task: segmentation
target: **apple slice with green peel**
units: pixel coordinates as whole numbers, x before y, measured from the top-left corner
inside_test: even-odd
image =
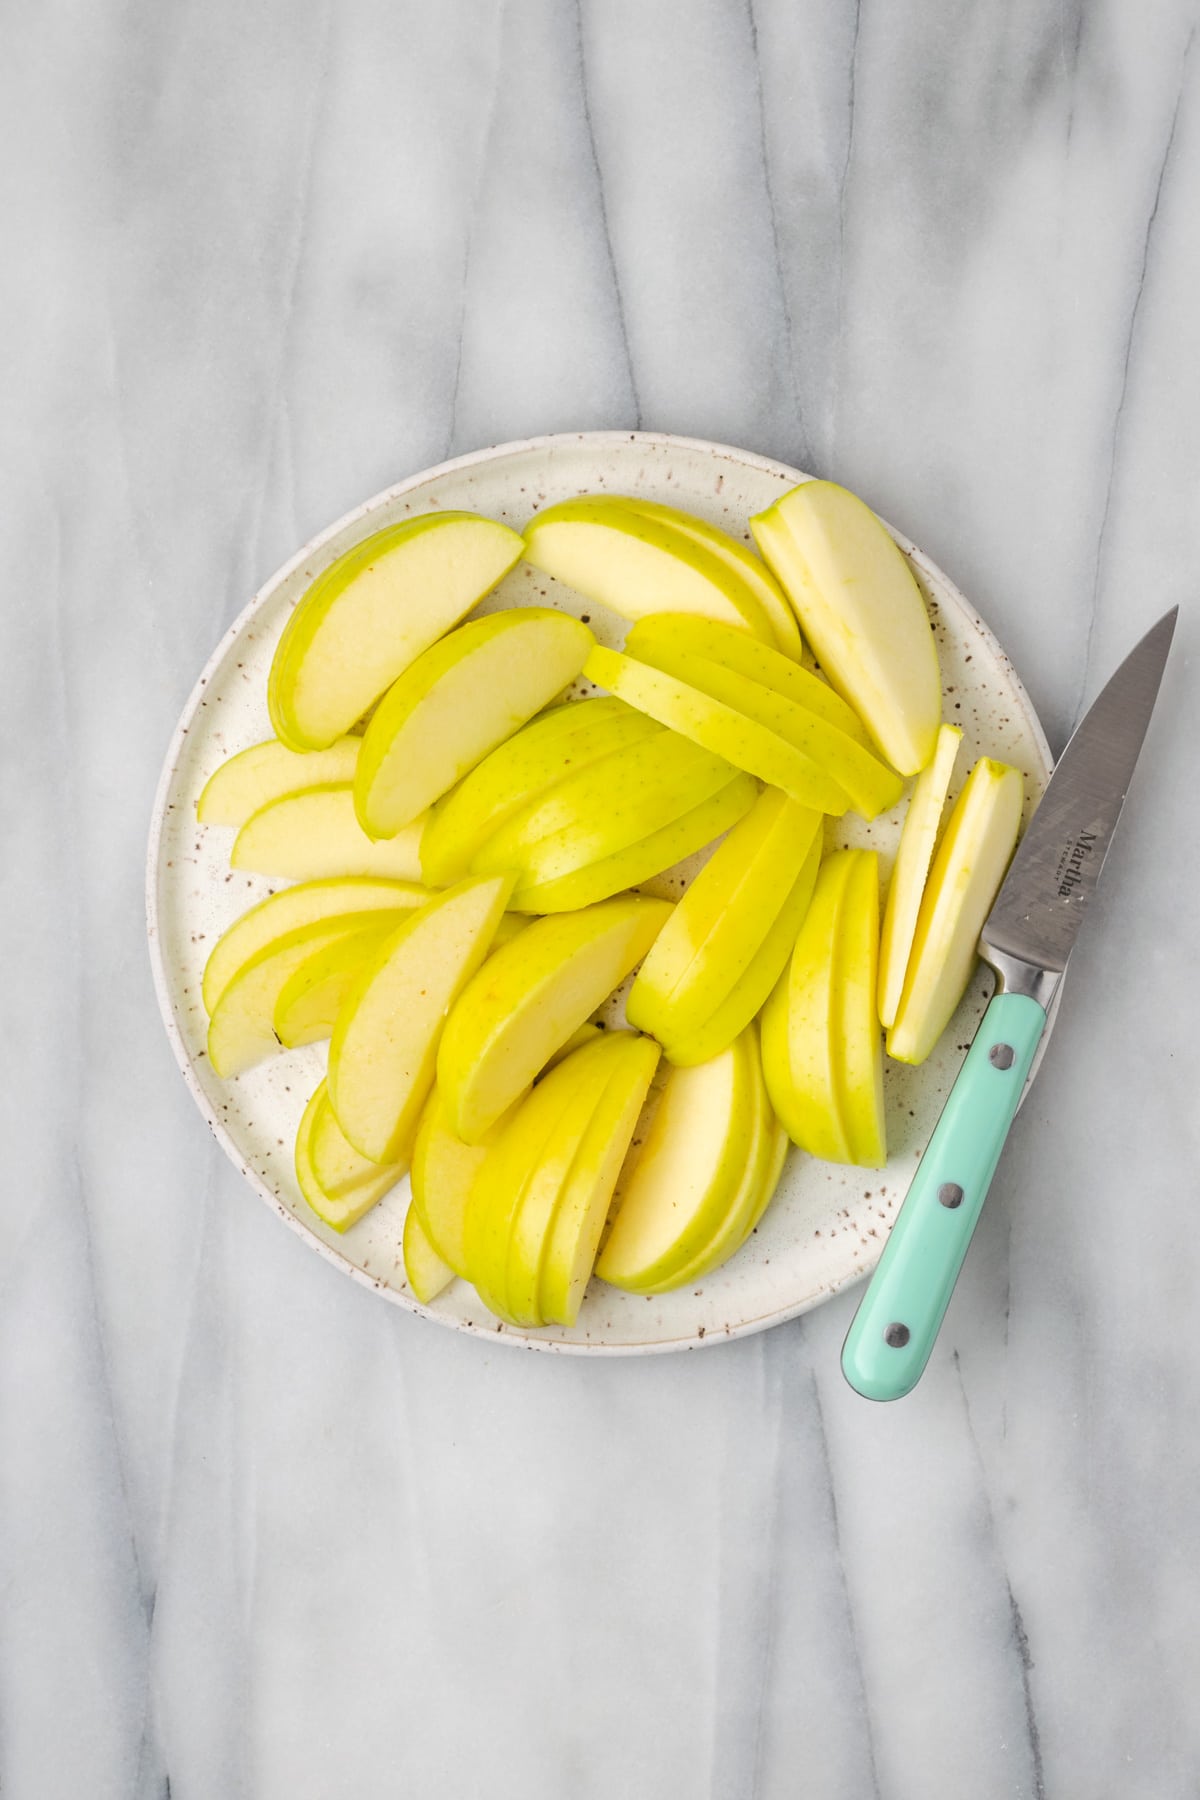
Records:
[[[359,930],[325,945],[302,962],[283,985],[276,1000],[273,1021],[274,1032],[280,1043],[289,1049],[330,1037],[341,1007],[357,975],[406,916],[397,910],[370,915]]]
[[[850,799],[838,780],[775,731],[683,681],[624,654],[598,646],[590,654],[584,669],[587,677],[671,729],[773,786],[780,787],[800,804],[837,816],[849,809]]]
[[[434,1080],[438,1048],[447,1013],[484,959],[514,884],[511,875],[467,880],[437,896],[403,923],[359,977],[347,997],[334,1030],[329,1055],[328,1080],[330,1102],[342,1132],[361,1154],[379,1162],[393,1160],[411,1139]]]
[[[746,1169],[754,1161],[763,1133],[765,1114],[759,1094],[763,1080],[755,1031],[749,1029],[718,1057],[688,1069],[671,1069],[638,1152],[621,1175],[615,1218],[595,1270],[609,1284],[638,1292],[673,1285],[674,1276],[709,1243],[738,1200]]]
[[[346,1198],[373,1181],[383,1172],[387,1171],[393,1184],[408,1170],[411,1146],[406,1143],[391,1162],[382,1164],[365,1157],[350,1144],[339,1126],[328,1099],[327,1083],[323,1083],[326,1101],[314,1118],[309,1141],[309,1155],[314,1176],[322,1191],[331,1199]]]
[[[801,807],[777,789],[767,789],[725,839],[689,887],[655,941],[634,982],[625,1007],[630,1023],[656,1036],[670,1054],[672,1045],[705,1028],[754,961],[790,896],[803,868],[811,864],[810,891],[821,849],[823,815]],[[724,1041],[713,1046],[713,1056],[739,1036],[770,991],[791,948],[788,943],[758,999]]]
[[[762,1057],[769,1095],[775,1111],[794,1142],[824,1160],[879,1168],[886,1160],[882,1078],[882,1047],[875,1007],[878,973],[878,858],[875,852],[843,849],[825,860],[790,963],[762,1013]]]
[[[425,1234],[441,1258],[460,1276],[468,1276],[465,1242],[466,1212],[474,1179],[498,1132],[503,1129],[504,1120],[477,1145],[466,1145],[451,1129],[436,1084],[421,1116],[412,1154],[411,1177],[413,1204],[419,1214]]]
[[[231,867],[287,879],[306,880],[345,876],[376,876],[419,882],[421,875],[419,849],[424,820],[420,818],[391,839],[376,843],[363,832],[355,813],[352,786],[336,784],[291,793],[263,807],[243,825],[234,842],[230,857]]]
[[[646,616],[631,629],[624,644],[626,653],[645,663],[675,674],[674,659],[682,652],[736,672],[805,708],[868,749],[871,741],[857,713],[822,678],[775,648],[718,622],[688,615],[664,613]]]
[[[211,1014],[222,991],[241,967],[267,944],[300,927],[328,917],[351,913],[417,908],[432,898],[427,889],[412,883],[372,877],[341,877],[308,882],[274,893],[241,916],[219,938],[210,955],[203,976],[202,996],[207,1011]]]
[[[962,1000],[976,963],[978,939],[1017,843],[1023,802],[1023,779],[1018,769],[985,757],[974,765],[947,823],[922,896],[898,1010],[887,1038],[887,1053],[898,1061],[919,1065],[928,1056]]]
[[[421,1304],[427,1305],[451,1283],[456,1273],[439,1255],[424,1230],[417,1209],[410,1203],[405,1219],[402,1236],[402,1249],[406,1278],[415,1297]]]
[[[631,621],[649,612],[684,611],[721,619],[773,643],[774,633],[765,611],[744,579],[705,547],[670,527],[628,509],[606,505],[604,499],[582,498],[549,507],[532,520],[525,533],[524,560]]]
[[[324,1080],[309,1101],[299,1127],[295,1143],[295,1170],[302,1195],[312,1211],[326,1224],[338,1232],[344,1232],[366,1215],[403,1176],[403,1165],[383,1167],[369,1163],[356,1180],[344,1183],[336,1193],[328,1190],[318,1177],[313,1157],[314,1143],[325,1135],[331,1115]]]
[[[207,782],[197,802],[197,817],[200,823],[239,826],[266,804],[287,794],[320,785],[353,782],[362,739],[354,735],[337,739],[325,750],[305,754],[294,752],[274,738],[251,746],[225,761]]]
[[[438,1055],[438,1089],[450,1128],[466,1143],[476,1143],[532,1082],[552,1056],[641,961],[672,911],[669,902],[636,896],[610,900],[577,912],[539,919],[509,945],[492,955],[460,995],[447,1022]]]
[[[544,841],[527,854],[511,902],[512,907],[531,913],[552,914],[584,908],[661,874],[708,845],[734,825],[752,806],[758,790],[751,777],[738,774],[714,794],[657,831],[608,856],[590,862],[585,859],[586,834],[567,830]]]
[[[439,512],[408,519],[372,535],[343,554],[316,578],[294,609],[275,652],[268,681],[268,704],[273,728],[282,742],[295,751],[324,749],[356,723],[385,689],[429,646],[476,605],[516,563],[523,551],[519,535],[500,523],[466,512]]]
[[[671,649],[660,643],[646,659],[650,664],[773,731],[804,754],[843,788],[857,811],[868,821],[896,804],[903,790],[904,780],[855,737],[802,704],[732,667],[683,649]],[[627,643],[627,654],[637,655]],[[813,678],[814,689],[822,686]]]
[[[495,832],[564,779],[626,745],[661,734],[663,727],[612,697],[559,705],[530,722],[477,766],[432,809],[421,842],[421,862],[425,878],[433,887],[459,880],[469,872],[472,858]]]
[[[389,838],[428,808],[489,753],[531,719],[578,675],[595,640],[586,626],[570,616],[546,608],[520,608],[500,612],[459,627],[425,651],[392,685],[376,710],[365,733],[354,786],[356,810],[364,830],[373,838]]]
[[[921,900],[934,854],[939,828],[963,734],[956,725],[941,725],[933,759],[918,776],[907,808],[884,911],[881,940],[878,1012],[883,1028],[890,1028],[896,1017],[915,933]]]
[[[759,549],[789,597],[821,667],[833,685],[857,711],[886,760],[903,775],[915,775],[932,757],[943,703],[937,653],[923,597],[905,557],[869,507],[849,491],[831,482],[813,481],[799,485],[750,522]]]
[[[462,1225],[463,1271],[490,1312],[509,1323],[517,1323],[509,1314],[507,1291],[507,1251],[513,1220],[527,1181],[539,1162],[557,1115],[562,1089],[545,1082],[511,1109],[488,1136],[467,1196]]]
[[[274,1031],[273,1018],[280,991],[297,968],[325,946],[363,931],[361,914],[320,920],[292,931],[265,945],[239,970],[220,995],[209,1021],[207,1049],[210,1064],[217,1075],[228,1079],[283,1048]]]

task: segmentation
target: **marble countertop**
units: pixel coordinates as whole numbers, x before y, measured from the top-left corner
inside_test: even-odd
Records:
[[[1200,506],[1200,61],[1195,0],[849,4],[826,0],[356,0],[64,1],[9,10],[0,75],[5,252],[0,271],[4,978],[10,1044],[0,1098],[7,1166],[0,1286],[0,1788],[8,1800],[375,1800],[402,1794],[459,1799],[1190,1800],[1200,1791],[1200,1439],[1197,958]],[[457,1337],[373,1300],[282,1230],[213,1145],[174,1065],[153,998],[140,900],[145,833],[163,751],[197,670],[252,591],[297,546],[360,499],[449,454],[549,430],[645,426],[746,445],[846,482],[917,540],[969,593],[1015,659],[1056,749],[1110,667],[1169,603],[1184,609],[1162,699],[1044,1070],[1018,1122],[926,1380],[897,1407],[859,1401],[837,1367],[852,1294],[776,1331],[697,1354],[603,1363],[531,1356]]]

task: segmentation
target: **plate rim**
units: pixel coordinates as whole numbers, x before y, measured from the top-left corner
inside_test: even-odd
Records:
[[[202,1087],[175,1016],[158,926],[162,838],[169,794],[186,737],[212,678],[229,648],[284,581],[340,533],[406,493],[433,480],[510,456],[549,451],[564,444],[606,446],[636,442],[727,459],[797,484],[816,478],[775,458],[721,442],[666,432],[605,429],[541,434],[483,447],[422,469],[363,500],[321,530],[267,577],[222,635],[186,697],[167,747],[152,806],[147,846],[144,897],[149,958],[159,1010],[176,1063],[210,1133],[261,1200],[306,1243],[341,1273],[410,1313],[469,1336],[532,1351],[578,1356],[624,1357],[701,1349],[748,1336],[800,1317],[868,1277],[873,1265],[848,1270],[844,1277],[790,1305],[706,1331],[642,1343],[607,1343],[602,1340],[542,1338],[507,1329],[498,1321],[486,1322],[449,1317],[362,1269],[321,1238],[250,1169]],[[942,569],[882,515],[877,515],[900,548],[952,596],[1006,667],[1047,770],[1052,772],[1054,760],[1034,705],[1010,657],[971,601]]]

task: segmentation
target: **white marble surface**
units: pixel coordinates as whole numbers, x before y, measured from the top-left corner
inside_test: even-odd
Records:
[[[988,1],[648,0],[259,0],[65,0],[8,9],[0,70],[3,839],[6,1170],[0,1300],[0,1789],[8,1800],[325,1800],[330,1797],[814,1800],[1191,1800],[1200,1790],[1197,1103],[1197,574],[1200,569],[1200,67],[1195,0]],[[362,497],[452,451],[549,429],[639,424],[757,447],[848,482],[915,538],[969,591],[1015,657],[1056,747],[1107,669],[1169,602],[1185,609],[1162,703],[1044,1072],[1019,1121],[928,1377],[909,1402],[883,1409],[857,1400],[837,1369],[852,1296],[771,1334],[693,1355],[600,1365],[485,1348],[397,1313],[343,1280],[270,1217],[212,1145],[173,1065],[151,992],[139,891],[145,828],[163,749],[196,670],[249,593],[297,544]]]

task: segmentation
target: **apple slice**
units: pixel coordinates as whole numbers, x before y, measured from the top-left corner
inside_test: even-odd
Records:
[[[374,713],[364,737],[354,786],[357,817],[372,838],[389,838],[424,811],[578,676],[594,639],[587,627],[568,615],[540,607],[503,611],[463,625],[427,649],[393,684]]]
[[[237,919],[219,938],[208,959],[203,976],[202,996],[207,1011],[211,1014],[224,988],[243,965],[268,943],[304,925],[335,915],[422,906],[432,897],[426,889],[411,883],[371,877],[343,877],[306,883],[274,893]]]
[[[898,1061],[917,1064],[927,1057],[963,998],[976,962],[978,938],[1002,881],[1017,841],[1023,802],[1023,782],[1019,770],[985,757],[975,764],[951,813],[922,896],[900,1002],[887,1039],[888,1054]]]
[[[329,1056],[328,1082],[331,1107],[346,1138],[363,1155],[380,1162],[392,1160],[411,1139],[434,1080],[438,1047],[447,1012],[484,959],[512,889],[511,875],[466,880],[436,897],[406,920],[362,973],[346,999],[333,1033]]]
[[[280,989],[273,1015],[273,1030],[280,1043],[289,1049],[330,1037],[341,1007],[358,974],[405,917],[400,910],[365,916],[359,915],[363,928],[317,949],[296,968]]]
[[[907,561],[872,511],[856,496],[832,482],[810,481],[794,488],[750,523],[760,551],[788,595],[824,673],[859,714],[886,760],[904,775],[916,774],[933,756],[942,700],[937,652],[924,601]]]
[[[314,1177],[323,1193],[332,1200],[348,1199],[387,1172],[393,1185],[408,1170],[411,1146],[406,1143],[391,1163],[381,1164],[364,1156],[350,1144],[339,1126],[328,1099],[327,1083],[323,1083],[326,1103],[316,1112],[310,1133],[309,1156]]]
[[[882,1047],[875,1007],[878,973],[878,857],[876,852],[845,850],[832,854],[823,865],[790,962],[761,1016],[763,1065],[772,1106],[795,1143],[827,1161],[876,1167],[886,1162],[882,1078]]]
[[[674,674],[673,666],[659,658],[686,653],[737,672],[814,713],[867,748],[871,741],[857,713],[819,676],[775,648],[719,622],[688,615],[663,613],[646,616],[635,624],[626,638],[625,653]]]
[[[473,608],[515,564],[522,553],[522,539],[505,525],[467,512],[440,512],[407,519],[374,534],[341,555],[318,576],[295,607],[277,647],[267,684],[271,724],[281,741],[296,752],[323,749],[350,728],[416,657]]]
[[[530,913],[551,914],[583,908],[653,878],[706,847],[736,823],[752,806],[758,791],[751,777],[737,774],[713,795],[650,835],[597,860],[588,861],[589,835],[586,829],[563,831],[535,846],[525,858],[510,905]]]
[[[222,763],[205,785],[197,802],[197,817],[200,823],[240,826],[261,807],[286,794],[321,785],[353,781],[362,739],[354,735],[337,739],[326,750],[303,754],[294,752],[274,738],[251,746]]]
[[[469,872],[473,855],[508,821],[563,780],[629,744],[661,734],[661,725],[611,697],[557,706],[531,722],[495,750],[432,809],[421,842],[421,861],[425,879],[434,887],[459,880]]]
[[[963,734],[957,726],[942,724],[933,758],[917,778],[907,808],[884,911],[880,953],[879,1018],[886,1030],[894,1023],[915,933],[920,904],[935,849],[939,827]]]
[[[412,1153],[411,1176],[413,1203],[419,1214],[424,1232],[440,1257],[459,1275],[468,1275],[465,1241],[465,1220],[472,1184],[496,1134],[491,1132],[477,1145],[466,1145],[450,1128],[439,1091],[435,1084],[421,1117]],[[496,1130],[504,1129],[502,1120]]]
[[[388,841],[374,842],[362,831],[355,814],[352,786],[338,783],[289,794],[263,807],[242,826],[229,855],[232,868],[299,880],[344,876],[382,876],[411,881],[421,880],[419,848],[424,821],[419,819]]]
[[[215,1073],[222,1078],[232,1077],[282,1049],[272,1024],[280,991],[293,973],[316,952],[341,939],[363,932],[362,914],[315,921],[268,943],[242,967],[221,993],[210,1019],[207,1042],[208,1059]]]
[[[539,919],[509,945],[494,954],[460,995],[447,1022],[438,1056],[438,1088],[450,1128],[467,1143],[476,1143],[529,1085],[554,1053],[641,961],[672,911],[669,902],[631,895],[561,916]]]
[[[596,1274],[612,1285],[637,1291],[672,1285],[675,1271],[685,1266],[711,1240],[737,1202],[747,1167],[755,1160],[763,1130],[762,1077],[756,1033],[750,1028],[717,1058],[688,1069],[671,1069],[637,1155],[621,1174],[615,1219],[596,1265]]]
[[[630,1023],[658,1038],[673,1061],[672,1047],[705,1027],[746,973],[791,896],[802,870],[808,867],[810,894],[822,844],[822,815],[797,805],[778,789],[768,789],[727,836],[677,904],[642,965],[628,997],[626,1011]],[[773,971],[761,971],[761,994],[745,996],[746,1014],[709,1053],[715,1055],[738,1037],[770,992],[792,947],[786,944]],[[709,1056],[694,1056],[689,1061],[707,1061]]]
[[[454,1280],[455,1272],[438,1254],[425,1232],[416,1208],[410,1203],[405,1219],[402,1236],[402,1252],[407,1280],[414,1295],[421,1304],[427,1305]]]
[[[295,1170],[302,1195],[316,1216],[335,1231],[344,1232],[361,1219],[403,1177],[403,1166],[380,1167],[371,1163],[355,1182],[345,1182],[337,1193],[329,1192],[319,1179],[313,1159],[314,1139],[320,1137],[331,1116],[324,1080],[309,1101],[298,1130],[295,1145]]]
[[[587,497],[550,506],[531,521],[525,532],[524,560],[629,620],[649,612],[684,611],[717,618],[773,642],[775,637],[765,611],[744,579],[706,547],[655,520],[597,499]]]
[[[683,681],[625,655],[597,646],[590,654],[584,669],[588,678],[670,728],[741,769],[785,791],[800,804],[835,815],[843,814],[851,802],[838,780],[775,731]]]
[[[896,804],[903,790],[903,780],[858,738],[787,695],[720,662],[660,643],[652,647],[646,662],[768,728],[804,754],[844,789],[855,809],[868,821]],[[627,643],[626,654],[637,655],[635,648]],[[813,690],[823,686],[813,677]],[[790,665],[797,675],[807,673]],[[755,647],[768,652],[768,645]]]

